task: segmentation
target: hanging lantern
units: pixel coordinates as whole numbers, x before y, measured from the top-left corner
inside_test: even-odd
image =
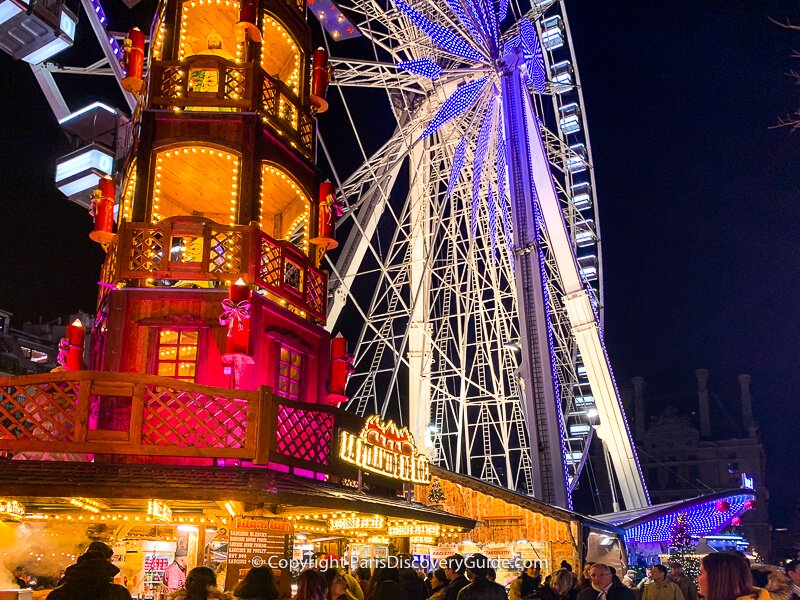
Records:
[[[144,59],[145,37],[143,32],[139,28],[135,27],[130,29],[124,43],[126,77],[122,80],[121,84],[124,89],[136,95],[140,95],[143,85],[143,75]]]
[[[757,506],[756,500],[753,499],[749,499],[745,501],[744,505],[744,509],[747,510],[754,510],[758,507]]]
[[[327,397],[327,404],[337,406],[348,399],[345,393],[345,389],[348,377],[354,370],[353,364],[354,356],[347,353],[347,340],[340,333],[336,337],[331,340],[331,360],[329,390]]]
[[[114,208],[116,189],[114,180],[107,174],[99,179],[98,186],[93,192],[90,211],[94,218],[94,225],[89,237],[96,242],[105,245],[109,244],[114,238],[113,228],[114,220]]]
[[[235,26],[236,37],[239,43],[243,43],[248,39],[253,42],[260,43],[262,40],[262,35],[256,24],[257,14],[257,0],[242,0],[240,5],[239,20]]]
[[[326,251],[337,247],[338,243],[335,238],[335,228],[337,220],[342,214],[341,208],[336,200],[334,184],[327,180],[320,184],[319,193],[319,204],[317,236],[309,241],[314,244],[325,249]]]
[[[325,99],[326,93],[330,78],[328,60],[328,54],[326,50],[320,47],[312,53],[312,72],[310,101],[315,113],[319,114],[327,111],[329,106]]]
[[[726,500],[721,500],[716,503],[716,508],[718,512],[726,512],[730,510],[730,505],[728,501]]]
[[[219,318],[220,324],[229,327],[226,339],[226,354],[248,354],[249,350],[250,326],[250,290],[240,277],[229,289],[229,298],[222,300],[223,312]]]
[[[81,321],[77,319],[71,324],[67,325],[66,330],[66,338],[68,345],[64,365],[65,369],[71,371],[78,371],[83,369],[83,363],[85,336],[86,331]]]
[[[731,525],[735,527],[736,527],[740,526],[742,522],[740,517],[736,516],[738,517],[734,517],[731,521]]]

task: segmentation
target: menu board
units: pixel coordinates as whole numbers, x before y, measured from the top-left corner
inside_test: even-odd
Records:
[[[288,520],[267,518],[258,518],[248,519],[236,518],[229,531],[227,559],[227,566],[225,586],[226,591],[232,591],[252,567],[269,566],[272,570],[282,598],[290,596],[291,574],[288,565],[292,555],[294,531],[292,523]]]

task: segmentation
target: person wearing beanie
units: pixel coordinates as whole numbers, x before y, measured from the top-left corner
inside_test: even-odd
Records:
[[[76,563],[67,568],[62,583],[47,596],[48,600],[131,600],[131,595],[124,586],[112,583],[114,578],[120,570],[108,560],[103,552],[87,552],[79,557]]]
[[[187,558],[187,552],[185,548],[178,548],[175,553],[175,559],[167,568],[164,573],[162,581],[163,585],[170,594],[184,587],[186,578]]]
[[[113,557],[114,553],[113,549],[107,544],[103,542],[99,541],[92,541],[86,549],[85,554],[94,553],[99,554],[106,560],[111,561]]]

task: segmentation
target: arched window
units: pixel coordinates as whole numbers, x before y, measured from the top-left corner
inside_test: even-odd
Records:
[[[263,36],[261,62],[261,66],[268,75],[283,82],[295,95],[299,95],[302,58],[302,54],[296,41],[282,24],[269,13],[265,13],[263,24]]]
[[[263,231],[277,239],[289,240],[307,255],[309,240],[309,230],[310,202],[306,194],[295,180],[285,171],[281,167],[274,164],[264,163],[262,167],[262,172],[260,216],[260,225]]]
[[[190,145],[161,150],[156,154],[153,187],[152,218],[154,222],[173,216],[203,216],[222,224],[235,224],[239,182],[239,158],[229,151],[202,145]]]
[[[221,57],[231,61],[239,62],[242,57],[242,47],[237,41],[234,28],[239,16],[239,2],[228,0],[186,0],[182,3],[180,30],[179,60],[195,55],[212,55]]]

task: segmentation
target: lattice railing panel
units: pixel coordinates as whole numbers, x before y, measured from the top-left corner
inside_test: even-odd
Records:
[[[311,151],[313,147],[314,131],[314,120],[304,113],[301,113],[300,118],[299,133],[301,141],[307,151]]]
[[[185,75],[186,71],[183,67],[171,66],[163,68],[160,89],[160,96],[167,98],[174,98],[179,97],[181,92],[185,86]]]
[[[239,100],[242,99],[245,93],[245,83],[246,79],[244,69],[238,68],[229,68],[225,70],[224,95],[225,99]]]
[[[209,272],[213,274],[238,273],[242,272],[242,251],[243,237],[241,233],[237,231],[221,231],[212,235],[210,242],[209,253]]]
[[[324,465],[329,463],[334,431],[334,417],[331,413],[295,408],[279,404],[277,413],[276,452],[283,455]]]
[[[281,282],[281,247],[262,237],[260,251],[259,277],[266,285],[278,287]]]
[[[142,444],[158,446],[181,446],[213,448],[244,448],[246,444],[246,427],[248,412],[247,401],[187,392],[165,387],[147,386],[144,400],[145,404],[142,431]]]
[[[100,283],[106,285],[100,285],[98,293],[98,307],[107,294],[111,286],[115,285],[117,274],[117,266],[118,256],[116,247],[117,243],[116,240],[109,246],[106,257],[101,268]]]
[[[266,78],[264,80],[264,85],[262,91],[262,105],[264,112],[273,115],[277,115],[278,99],[278,88],[270,79]]]
[[[131,233],[131,243],[129,259],[129,270],[149,272],[157,270],[160,266],[163,254],[162,231],[158,229],[134,229]]]
[[[308,269],[307,274],[307,282],[306,295],[308,303],[317,311],[324,312],[325,306],[324,306],[326,291],[325,281],[322,275],[314,270]]]
[[[36,440],[56,442],[72,441],[79,388],[79,382],[64,381],[5,387],[0,388],[0,439]]]

